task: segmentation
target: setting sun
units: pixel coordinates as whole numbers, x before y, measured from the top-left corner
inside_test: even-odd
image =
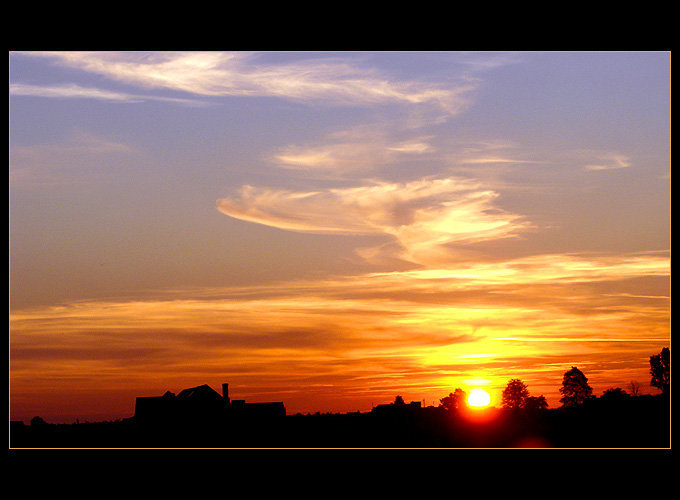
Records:
[[[473,389],[470,393],[468,397],[468,405],[472,407],[484,407],[489,405],[490,401],[490,396],[488,392],[482,389]]]
[[[76,423],[119,422],[127,429],[139,397],[159,397],[192,388],[231,386],[234,402],[283,402],[296,430],[300,415],[352,414],[336,424],[354,426],[356,413],[380,412],[400,395],[405,402],[386,411],[431,416],[437,423],[419,426],[438,444],[477,444],[484,425],[514,418],[502,396],[510,379],[527,386],[512,403],[556,411],[563,403],[563,376],[572,366],[583,370],[596,398],[609,389],[651,397],[661,390],[650,384],[650,357],[670,345],[670,51],[553,52],[361,51],[28,51],[9,52],[9,232],[8,417],[15,430],[26,431],[34,417],[55,425]],[[337,441],[285,441],[286,445],[398,446],[430,443],[429,438],[411,440],[387,427],[366,442],[359,430],[337,429]],[[432,425],[454,428],[440,440]],[[560,124],[558,135],[546,124]]]

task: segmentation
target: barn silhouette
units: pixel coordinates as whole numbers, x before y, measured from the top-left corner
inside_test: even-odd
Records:
[[[221,395],[209,386],[205,384],[183,390],[177,394],[168,391],[161,396],[149,397],[137,397],[135,407],[135,420],[144,423],[218,423],[222,421],[235,419],[244,420],[279,419],[286,416],[286,410],[283,402],[258,402],[248,403],[244,400],[231,400],[229,396],[229,384],[223,383]]]

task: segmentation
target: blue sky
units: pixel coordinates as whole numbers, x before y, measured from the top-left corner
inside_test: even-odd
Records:
[[[413,355],[399,376],[381,377],[372,390],[383,396],[412,386],[414,399],[448,395],[448,384],[467,384],[468,365],[440,367],[439,358],[485,356],[486,383],[500,388],[505,376],[491,367],[523,366],[515,347],[489,350],[489,339],[501,335],[479,333],[501,321],[505,331],[529,314],[565,325],[555,359],[525,373],[551,373],[533,383],[551,391],[569,362],[564,338],[583,339],[586,319],[606,311],[627,314],[609,318],[612,326],[636,324],[635,333],[611,334],[593,326],[605,343],[591,352],[573,348],[608,383],[626,375],[647,383],[645,359],[670,341],[670,53],[661,52],[435,52],[99,53],[10,53],[10,317],[13,328],[16,393],[28,398],[26,384],[37,365],[53,363],[48,385],[73,377],[93,378],[92,360],[85,354],[103,341],[75,312],[89,307],[102,326],[111,320],[102,308],[113,303],[131,308],[185,303],[185,321],[200,307],[245,309],[296,299],[300,307],[287,334],[295,377],[277,390],[304,406],[301,391],[313,392],[315,376],[355,397],[352,381],[372,374],[400,349],[421,349],[434,343],[446,347]],[[255,393],[281,384],[265,376],[268,367],[234,369],[225,351],[216,352],[208,365],[222,368],[189,367],[178,361],[192,355],[182,349],[192,335],[184,331],[163,340],[177,367],[152,382],[144,372],[123,384],[112,369],[154,348],[123,337],[101,362],[109,384],[137,390],[162,387],[188,379],[234,379]],[[339,306],[348,317],[362,305],[379,305],[383,320],[397,308],[423,324],[422,331],[395,334],[364,358],[359,355],[359,333],[336,327],[331,345],[321,342],[317,325],[304,324],[321,301],[329,311]],[[69,323],[82,348],[75,372],[66,377],[59,363],[66,348],[44,324]],[[273,345],[257,344],[256,351],[282,342],[281,318],[272,312],[260,331]],[[344,372],[319,367],[313,378],[310,359],[349,359],[374,360],[348,364]],[[231,317],[205,331],[246,331],[249,318]],[[522,325],[522,335],[544,338],[547,327]],[[400,332],[403,324],[365,325],[375,335],[385,327]],[[212,341],[236,351],[242,347],[231,337]],[[616,356],[630,364],[625,375],[613,370]],[[444,315],[443,297],[464,310]],[[614,343],[636,346],[634,351],[611,350]],[[476,314],[488,307],[487,326]],[[317,398],[330,408],[347,407]],[[340,321],[330,313],[325,322]]]

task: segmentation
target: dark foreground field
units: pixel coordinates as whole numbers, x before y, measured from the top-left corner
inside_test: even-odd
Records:
[[[29,424],[12,422],[10,432],[10,448],[521,448],[670,448],[670,407],[668,398],[661,396],[640,396],[610,405],[596,399],[578,407],[528,411],[489,408],[482,410],[448,411],[442,408],[419,408],[415,411],[371,412],[363,413],[290,415],[276,419],[178,422],[140,422],[132,418],[111,422],[64,424],[50,424],[36,418]]]

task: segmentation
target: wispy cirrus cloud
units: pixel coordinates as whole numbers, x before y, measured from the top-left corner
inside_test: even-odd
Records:
[[[593,171],[608,170],[626,168],[630,167],[632,164],[631,159],[626,155],[616,152],[594,152],[589,154],[592,156],[586,161],[587,163],[583,166],[584,170]]]
[[[431,157],[437,150],[433,136],[415,135],[404,138],[396,138],[398,131],[385,126],[358,126],[351,129],[330,134],[317,143],[309,145],[289,145],[271,155],[271,160],[280,168],[302,171],[309,173],[333,175],[368,173],[393,165],[400,160],[422,157]]]
[[[52,85],[36,85],[17,83],[12,83],[10,86],[10,96],[27,96],[64,99],[93,99],[121,103],[138,103],[152,100],[161,101],[190,106],[201,106],[206,104],[198,100],[153,96],[145,96],[81,86],[74,84]]]
[[[668,276],[670,272],[670,262],[667,255],[650,253],[616,255],[590,254],[544,254],[511,259],[499,262],[462,262],[454,269],[447,270],[441,269],[407,271],[396,273],[381,273],[372,276],[381,276],[387,279],[398,276],[414,283],[420,282],[428,286],[437,283],[437,288],[443,290],[448,283],[457,288],[462,285],[467,287],[494,286],[510,286],[543,282],[559,282],[563,283],[590,282],[629,279],[642,276]],[[380,285],[385,286],[387,281]]]
[[[140,99],[132,97],[129,94],[93,88],[87,88],[75,84],[55,85],[36,85],[17,83],[10,83],[10,96],[33,96],[53,98],[88,98],[124,102],[138,102]]]
[[[508,237],[527,227],[519,216],[499,210],[493,203],[498,194],[482,188],[474,182],[452,178],[440,179],[427,179],[404,183],[377,182],[371,185],[303,192],[244,186],[236,197],[218,199],[217,208],[227,215],[235,218],[288,230],[313,233],[389,235],[401,245],[400,258],[413,262],[424,263],[442,257],[443,247],[448,244]]]
[[[371,69],[361,68],[336,57],[285,63],[259,63],[256,54],[241,52],[164,52],[160,53],[98,52],[49,52],[45,53],[27,53],[35,56],[48,57],[64,65],[107,77],[113,80],[150,89],[165,89],[205,96],[255,96],[278,97],[295,101],[337,105],[364,106],[386,103],[433,104],[451,114],[456,114],[467,108],[471,102],[469,93],[477,87],[473,80],[464,80],[447,85],[413,81],[401,81]],[[116,97],[102,92],[101,97],[110,99]]]
[[[251,390],[267,389],[281,396],[289,387],[295,390],[285,398],[290,411],[321,411],[328,391],[316,391],[319,383],[362,395],[361,403],[353,399],[346,411],[356,411],[358,403],[369,409],[377,393],[410,386],[419,397],[440,397],[464,377],[481,376],[500,392],[510,375],[524,377],[557,405],[559,384],[565,369],[574,364],[608,370],[595,379],[600,386],[643,377],[649,371],[645,359],[669,338],[669,296],[662,293],[640,300],[578,287],[580,283],[593,287],[623,280],[669,276],[668,255],[649,253],[624,255],[544,255],[492,264],[470,262],[454,270],[422,270],[323,278],[257,286],[192,290],[189,299],[186,290],[166,290],[150,296],[115,300],[89,300],[14,312],[10,315],[13,389],[15,399],[30,394],[37,380],[56,394],[67,394],[76,385],[81,393],[96,392],[102,385],[125,388],[128,401],[157,383],[163,391],[177,383],[180,390],[195,379],[197,384],[246,381]],[[621,359],[631,360],[622,367]]]

